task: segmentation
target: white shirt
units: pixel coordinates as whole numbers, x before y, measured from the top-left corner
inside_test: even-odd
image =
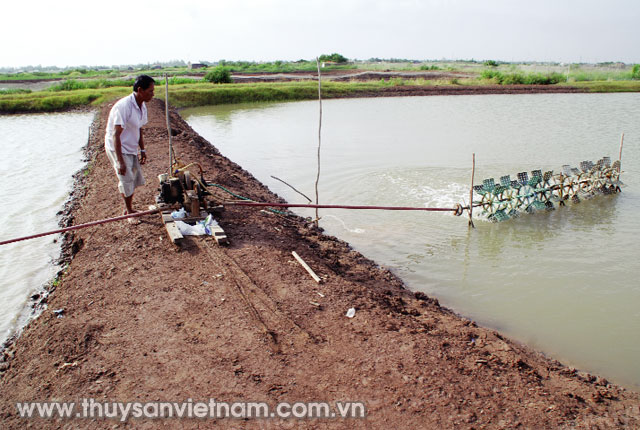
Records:
[[[119,100],[112,108],[109,115],[105,135],[105,148],[115,152],[115,126],[118,125],[122,126],[123,130],[120,136],[122,152],[124,154],[137,154],[140,136],[140,128],[148,122],[146,105],[143,101],[141,108],[137,104],[134,93]]]

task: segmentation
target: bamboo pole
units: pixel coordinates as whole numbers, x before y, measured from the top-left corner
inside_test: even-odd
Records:
[[[320,67],[319,58],[316,58],[317,67],[318,73],[318,86],[319,108],[319,116],[318,137],[317,160],[317,175],[315,183],[316,205],[319,205],[318,186],[320,174],[320,160],[321,140],[322,118],[322,108],[321,85],[321,74]],[[316,228],[318,225],[319,217],[318,208],[316,208],[315,213],[316,221],[315,219]]]
[[[469,225],[471,228],[475,228],[472,218],[473,206],[473,192],[474,186],[475,164],[475,153],[473,153],[472,158],[472,165],[471,184],[469,198]]]
[[[169,155],[170,159],[168,175],[170,177],[172,176],[173,158],[172,133],[169,118],[169,105],[168,82],[168,77],[166,73],[164,74],[165,82],[165,110],[166,124],[168,133],[169,143]]]
[[[624,138],[624,133],[622,133],[621,138],[620,146],[619,151],[619,173],[621,170],[621,159],[623,146]]]

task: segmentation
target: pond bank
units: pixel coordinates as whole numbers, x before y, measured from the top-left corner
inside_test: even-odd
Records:
[[[553,85],[455,85],[439,81],[425,81],[420,84],[414,84],[409,80],[405,81],[401,74],[387,81],[355,81],[349,82],[323,81],[322,88],[323,98],[374,97],[487,94],[556,93],[589,92],[590,88],[579,88],[571,86]],[[179,84],[171,85],[170,105],[181,108],[217,104],[274,101],[295,101],[316,99],[318,95],[317,82],[311,80],[295,81],[222,84],[199,83]],[[124,96],[131,91],[129,87],[109,87],[107,88],[88,88],[65,91],[38,91],[27,93],[0,94],[0,114],[47,112],[61,111],[86,106],[99,106],[106,102]],[[161,82],[159,81],[158,96],[161,100],[165,91],[160,91]],[[639,90],[631,86],[631,90]]]
[[[345,428],[387,428],[401,425],[408,428],[484,428],[632,427],[640,425],[639,396],[592,375],[580,373],[440,307],[436,300],[406,290],[402,281],[335,238],[327,236],[300,217],[287,217],[231,206],[218,218],[232,245],[222,248],[205,239],[187,238],[178,253],[168,241],[160,219],[153,215],[134,227],[124,222],[79,231],[69,237],[69,252],[75,256],[42,315],[26,327],[22,335],[2,357],[0,387],[3,428],[23,428],[27,422],[17,416],[15,401],[94,398],[115,401],[208,401],[265,401],[273,407],[279,402],[363,401],[367,408],[367,420],[313,420],[274,422],[274,426]],[[275,201],[278,197],[194,132],[176,112],[172,112],[175,150],[184,161],[201,163],[207,179],[257,201]],[[102,150],[104,127],[110,106],[103,106],[90,142],[91,167],[71,214],[73,225],[118,215],[121,210],[112,170]],[[167,153],[162,101],[151,102],[145,139],[150,161],[144,168],[147,184],[134,197],[139,210],[152,203],[156,192],[156,176],[166,170]],[[40,428],[57,428],[66,424],[81,428],[113,428],[114,421],[37,420],[32,423]],[[290,255],[294,250],[326,281],[318,286]],[[167,428],[198,428],[202,422],[173,420],[162,421]],[[259,428],[270,425],[262,420],[242,421],[243,428]],[[215,425],[237,427],[237,421],[221,419]],[[135,421],[138,428],[153,428],[158,423]],[[357,310],[354,319],[344,316],[349,308]],[[64,309],[63,318],[54,316],[55,309]]]

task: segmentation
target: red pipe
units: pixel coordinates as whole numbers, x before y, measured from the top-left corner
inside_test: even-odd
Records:
[[[0,245],[3,245],[24,240],[32,239],[48,235],[70,231],[107,223],[121,220],[129,218],[137,217],[154,213],[160,209],[153,209],[151,210],[145,211],[101,220],[64,228],[56,230],[18,238],[7,240],[0,242]]]
[[[258,207],[280,207],[319,208],[355,209],[366,210],[393,210],[408,211],[412,210],[419,211],[440,211],[442,212],[447,211],[454,212],[458,210],[455,208],[433,208],[411,207],[387,206],[363,206],[341,205],[326,205],[304,204],[274,203],[243,202],[242,202],[224,202],[223,205],[253,206]]]

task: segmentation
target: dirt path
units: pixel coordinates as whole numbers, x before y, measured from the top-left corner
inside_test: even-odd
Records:
[[[0,416],[2,429],[43,428],[343,428],[636,428],[640,426],[639,396],[593,376],[581,374],[440,307],[437,301],[408,291],[394,275],[349,248],[347,243],[323,234],[300,217],[284,217],[247,208],[229,207],[218,220],[232,241],[229,247],[219,247],[209,239],[187,238],[179,251],[168,242],[159,216],[151,216],[135,227],[123,222],[77,231],[66,249],[76,255],[41,316],[26,327],[21,337],[4,353],[0,367]],[[228,401],[265,401],[273,407],[279,402],[358,401],[366,403],[367,419],[245,420],[232,419],[144,420],[24,419],[18,417],[15,401],[79,401],[85,397],[103,401]],[[219,154],[174,112],[172,118],[177,153],[183,160],[201,162],[207,178],[254,200],[273,201],[278,198],[249,174]],[[68,221],[75,224],[118,215],[122,209],[112,171],[102,150],[104,126],[110,105],[101,110],[89,148],[94,160],[85,183],[74,192],[77,198]],[[165,171],[168,159],[162,102],[155,100],[149,106],[150,123],[144,132],[150,161],[144,168],[148,184],[134,196],[137,207],[144,210],[156,195],[156,175]],[[294,250],[326,281],[318,286],[291,257]],[[347,318],[344,313],[355,307],[355,318]],[[62,319],[53,313],[64,308]]]

